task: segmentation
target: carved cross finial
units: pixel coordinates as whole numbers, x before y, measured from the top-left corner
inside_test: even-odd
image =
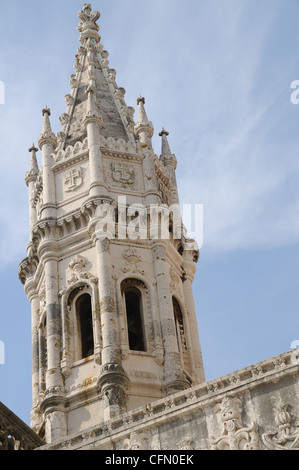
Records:
[[[51,144],[55,149],[57,144],[57,140],[55,135],[52,131],[50,120],[51,113],[49,108],[46,105],[45,107],[42,111],[43,119],[43,127],[42,132],[38,140],[38,144],[40,148],[40,150],[45,143]]]
[[[160,138],[161,137],[164,135],[168,136],[169,135],[169,131],[168,133],[164,128],[163,126],[162,129],[162,130],[159,134]]]
[[[138,111],[138,120],[134,128],[135,133],[139,136],[139,140],[141,144],[146,146],[151,147],[151,139],[154,133],[154,129],[152,123],[148,119],[145,109],[145,98],[140,95],[137,99]]]
[[[29,171],[27,172],[25,177],[25,181],[28,187],[30,182],[36,182],[38,174],[38,166],[36,154],[38,152],[38,148],[35,147],[34,142],[29,150],[31,154]]]
[[[162,130],[159,134],[160,137],[162,137],[162,145],[161,154],[160,158],[164,165],[171,165],[175,170],[177,166],[177,161],[175,156],[176,155],[172,154],[168,140],[168,138],[169,132],[167,132],[162,126]]]
[[[90,15],[91,11],[91,4],[84,4],[83,9],[83,10],[86,15]]]
[[[51,116],[51,112],[49,108],[48,109],[47,104],[43,110],[42,109],[42,113],[43,117],[47,112],[48,116]]]
[[[38,152],[38,148],[36,148],[34,142],[31,147],[30,147],[28,151],[31,152],[29,153],[36,152],[34,153]]]
[[[137,99],[137,105],[141,104],[140,103],[141,101],[144,105],[145,103],[145,98],[141,96],[141,93],[140,95]]]
[[[81,37],[80,39],[83,44],[85,39],[92,38],[99,42],[100,38],[98,34],[99,28],[97,21],[100,17],[100,13],[97,11],[91,12],[92,9],[90,4],[85,3],[83,7],[83,10],[78,12],[78,16],[81,21],[77,28],[81,33]]]

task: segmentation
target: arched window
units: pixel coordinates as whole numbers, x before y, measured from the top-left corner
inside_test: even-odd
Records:
[[[183,363],[185,363],[186,359],[187,346],[186,344],[185,333],[183,317],[181,309],[179,304],[177,300],[173,297],[172,300],[173,304],[173,308],[175,323],[176,333],[178,345],[179,352],[180,352]]]
[[[83,359],[88,357],[94,354],[94,341],[93,330],[92,313],[91,298],[89,294],[85,293],[77,298],[75,305],[76,316],[77,324],[77,331],[79,342],[77,346],[79,350],[78,350],[76,355],[78,359]]]
[[[142,305],[142,298],[141,291],[137,288],[133,286],[128,286],[130,287],[126,287],[123,293],[124,297],[126,311],[127,325],[129,348],[134,351],[146,351],[145,345],[144,330],[143,322]]]

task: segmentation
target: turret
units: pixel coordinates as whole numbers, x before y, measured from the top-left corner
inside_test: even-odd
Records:
[[[38,151],[33,142],[31,149],[30,147],[29,151],[31,154],[29,171],[26,173],[25,180],[27,187],[28,185],[29,199],[29,215],[30,233],[33,227],[36,222],[37,218],[36,213],[36,209],[34,205],[34,191],[39,172],[36,154]]]
[[[124,102],[125,90],[116,84],[116,72],[108,67],[108,53],[103,50],[96,22],[100,15],[86,3],[79,15],[80,44],[70,81],[71,91],[64,97],[68,108],[59,118],[61,128],[55,136],[50,121],[51,112],[46,106],[43,110],[43,126],[38,142],[42,155],[42,169],[37,168],[36,147],[32,145],[30,168],[25,178],[31,195],[30,222],[32,236],[27,258],[20,263],[19,274],[32,307],[33,389],[32,427],[38,432],[44,432],[46,442],[52,442],[116,418],[126,412],[191,386],[201,380],[202,362],[195,332],[196,316],[192,298],[191,286],[194,274],[193,261],[183,257],[173,237],[169,237],[169,224],[162,230],[162,213],[166,205],[179,201],[175,179],[176,159],[169,147],[166,130],[162,130],[162,150],[160,160],[152,148],[153,125],[148,119],[143,96],[138,98],[138,116],[136,125],[133,118],[134,110]],[[156,236],[151,229],[156,225],[161,227]]]
[[[135,126],[135,132],[138,137],[141,144],[147,146],[151,148],[152,144],[151,139],[154,133],[153,125],[148,119],[145,109],[145,98],[140,96],[137,100],[138,110],[138,120]]]
[[[160,159],[165,167],[168,171],[171,177],[171,181],[173,189],[172,193],[171,204],[179,204],[178,190],[175,171],[177,167],[177,160],[175,155],[171,152],[168,140],[169,133],[163,128],[159,135],[162,139],[162,143],[161,154]]]
[[[41,210],[41,218],[52,218],[56,216],[56,212],[55,183],[54,174],[51,168],[54,162],[52,154],[57,146],[57,140],[55,135],[52,130],[50,120],[51,113],[49,108],[47,106],[42,110],[43,120],[43,125],[42,132],[39,137],[38,142],[39,147],[42,152],[43,183],[43,206]]]

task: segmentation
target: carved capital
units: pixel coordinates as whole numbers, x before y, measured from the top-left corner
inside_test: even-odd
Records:
[[[54,150],[57,146],[57,139],[54,133],[52,132],[43,132],[45,133],[41,133],[38,139],[38,143],[40,150],[46,144],[51,144]]]
[[[87,126],[88,124],[97,123],[100,129],[103,127],[103,120],[102,118],[97,112],[93,111],[89,111],[85,116],[84,121],[84,125]]]

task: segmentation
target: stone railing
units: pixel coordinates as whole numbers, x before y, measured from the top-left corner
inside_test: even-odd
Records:
[[[112,441],[117,442],[120,438],[122,441],[136,431],[143,430],[152,427],[153,423],[159,426],[163,422],[192,414],[192,410],[207,409],[221,402],[226,396],[240,396],[248,391],[266,383],[276,383],[285,377],[294,375],[298,376],[299,360],[291,351],[218,378],[183,391],[133,410],[111,420],[77,434],[68,437],[64,440],[44,446],[43,450],[93,448],[109,448]]]
[[[0,450],[33,450],[43,445],[44,441],[28,426],[20,419],[6,407],[0,402]]]

